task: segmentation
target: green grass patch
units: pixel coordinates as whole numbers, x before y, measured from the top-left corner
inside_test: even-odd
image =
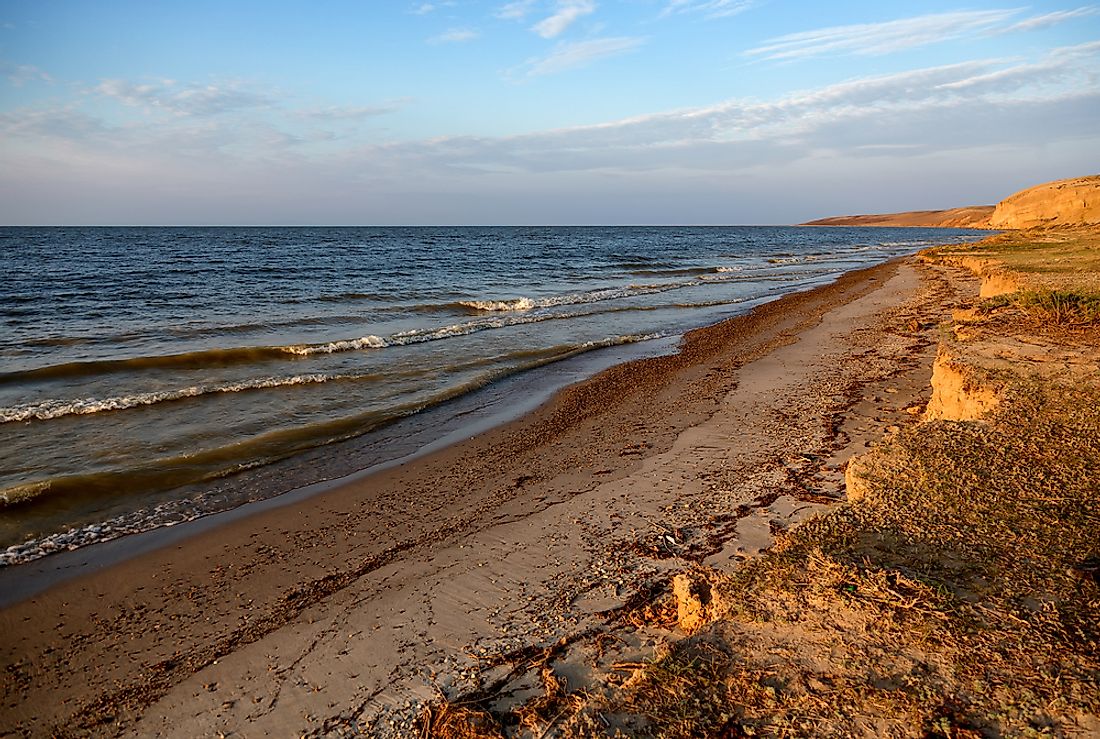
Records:
[[[1004,294],[985,299],[978,308],[984,313],[991,313],[1000,309],[1014,307],[1031,317],[1042,322],[1066,327],[1079,326],[1088,326],[1100,324],[1100,294],[1069,290],[1033,289]]]

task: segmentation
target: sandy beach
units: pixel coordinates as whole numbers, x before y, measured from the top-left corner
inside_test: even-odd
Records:
[[[270,3],[7,0],[0,9],[0,702],[0,738],[675,739],[1100,739],[1100,96],[1100,3],[843,4],[726,0]]]
[[[729,569],[770,544],[771,536],[842,496],[844,462],[923,407],[936,345],[936,325],[969,277],[905,260],[845,275],[832,285],[780,299],[737,318],[687,334],[678,354],[621,364],[564,391],[525,417],[427,456],[296,503],[225,523],[91,575],[75,578],[1,612],[5,674],[0,724],[16,735],[115,734],[174,736],[408,732],[425,702],[482,687],[509,674],[509,655],[565,644],[607,628],[617,610],[691,562]],[[641,629],[619,651],[651,652],[658,638]],[[578,655],[568,681],[582,686],[591,667]]]

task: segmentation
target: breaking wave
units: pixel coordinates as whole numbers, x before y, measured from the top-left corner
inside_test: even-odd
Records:
[[[338,380],[376,378],[380,375],[338,375],[308,374],[288,377],[268,377],[218,385],[197,385],[174,390],[142,393],[100,399],[92,398],[69,400],[46,400],[35,403],[0,409],[0,423],[21,422],[31,420],[46,420],[73,415],[82,415],[121,410],[207,395],[233,393],[297,385],[315,384]]]

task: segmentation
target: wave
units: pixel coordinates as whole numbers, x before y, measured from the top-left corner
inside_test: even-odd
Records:
[[[421,397],[415,397],[385,410],[375,410],[298,427],[275,430],[250,439],[193,453],[152,460],[136,467],[65,475],[21,484],[0,489],[0,508],[32,503],[46,496],[110,496],[161,491],[199,482],[218,479],[244,470],[271,463],[308,449],[360,436],[393,421],[468,393],[507,376],[572,357],[595,349],[640,342],[660,338],[663,334],[650,333],[615,336],[576,345],[562,345],[543,350],[521,352],[514,356],[530,358],[515,365],[495,368],[467,381]]]
[[[414,369],[400,372],[331,375],[321,374],[308,374],[285,377],[266,377],[215,385],[200,385],[171,390],[105,398],[63,399],[52,399],[11,407],[0,407],[0,424],[38,420],[49,420],[62,417],[117,411],[211,395],[224,394],[343,381],[362,381],[413,377],[436,372],[438,367]],[[557,346],[548,348],[535,348],[515,351],[493,356],[479,357],[445,367],[448,371],[457,372],[513,360],[530,360],[559,354],[564,347]],[[334,344],[350,345],[356,342],[334,342],[316,349],[340,350]],[[667,307],[693,307],[673,305]]]
[[[362,314],[337,314],[335,315],[305,316],[285,321],[267,321],[217,325],[219,324],[175,327],[159,327],[149,330],[132,331],[114,334],[59,336],[27,339],[19,342],[18,346],[33,347],[62,347],[84,345],[109,345],[141,339],[172,337],[185,339],[253,333],[305,326],[322,326],[346,323],[361,322],[364,318]]]
[[[660,293],[692,286],[699,285],[697,280],[643,284],[633,284],[623,287],[603,288],[586,292],[570,293],[535,299],[524,297],[505,300],[480,300],[460,301],[454,305],[484,312],[510,312],[595,303],[644,295]]]
[[[584,314],[570,313],[542,313],[537,315],[517,316],[475,320],[431,329],[417,329],[396,333],[386,337],[371,335],[316,344],[307,344],[213,349],[179,354],[139,357],[124,359],[80,361],[0,374],[0,384],[30,380],[72,377],[151,369],[198,369],[269,360],[283,360],[356,351],[371,350],[422,343],[517,325],[572,318]]]
[[[343,292],[334,294],[322,294],[312,299],[318,302],[336,302],[338,303],[356,301],[379,301],[393,298],[392,294],[386,293]]]
[[[455,324],[432,329],[415,329],[397,333],[384,337],[374,335],[313,345],[302,345],[283,347],[282,351],[301,356],[320,355],[367,349],[379,349],[416,344],[468,335],[482,331],[554,320],[564,320],[586,314],[580,313],[542,313],[537,315],[510,316],[492,319],[484,319]]]
[[[682,276],[708,274],[717,271],[722,271],[722,267],[713,268],[711,267],[687,267],[683,268],[655,268],[633,269],[629,273],[636,276]]]
[[[462,307],[470,308],[477,311],[495,312],[510,311],[524,311],[539,307],[535,301],[529,298],[522,297],[512,300],[503,300],[501,301],[485,300],[459,301],[455,304]]]
[[[305,356],[321,354],[329,354],[342,352],[384,348],[392,344],[386,339],[373,335],[369,335],[355,339],[342,340],[316,345],[299,345],[280,347],[280,351],[290,354]]]
[[[222,349],[210,349],[165,355],[143,356],[129,358],[75,361],[0,374],[0,384],[39,379],[50,379],[150,369],[199,369],[217,366],[224,366],[287,357],[287,352],[285,347],[260,346],[256,347],[238,347]]]
[[[520,314],[500,317],[485,317],[435,328],[416,329],[383,336],[372,334],[314,344],[238,347],[128,358],[76,361],[0,374],[0,385],[28,381],[159,369],[184,370],[310,357],[415,344],[467,335],[483,331],[542,321],[567,319],[589,314],[585,312],[551,312],[544,309],[578,306],[656,294],[731,280],[748,278],[753,271],[736,266],[721,266],[687,280],[633,284],[581,292],[560,294],[540,298],[522,297],[500,300],[484,299],[422,305],[408,308],[418,310],[455,310],[472,311],[476,314]],[[753,277],[753,281],[783,281],[790,278],[786,272],[776,272],[767,276]]]
[[[307,374],[287,377],[268,377],[217,385],[199,385],[167,391],[141,393],[100,399],[92,398],[69,400],[50,399],[31,404],[5,408],[0,408],[0,424],[36,420],[45,420],[74,415],[82,415],[121,410],[208,395],[234,393],[289,386],[315,384],[344,380],[380,379],[382,375],[339,375]]]

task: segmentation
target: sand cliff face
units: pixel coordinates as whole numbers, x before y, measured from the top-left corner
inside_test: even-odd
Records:
[[[1100,174],[1045,183],[1019,192],[1000,202],[995,208],[990,218],[990,227],[997,229],[1023,229],[1041,227],[1094,225],[1100,223]]]
[[[999,401],[999,390],[972,367],[954,356],[942,345],[933,367],[931,382],[933,392],[925,413],[925,420],[978,420],[994,409]]]

